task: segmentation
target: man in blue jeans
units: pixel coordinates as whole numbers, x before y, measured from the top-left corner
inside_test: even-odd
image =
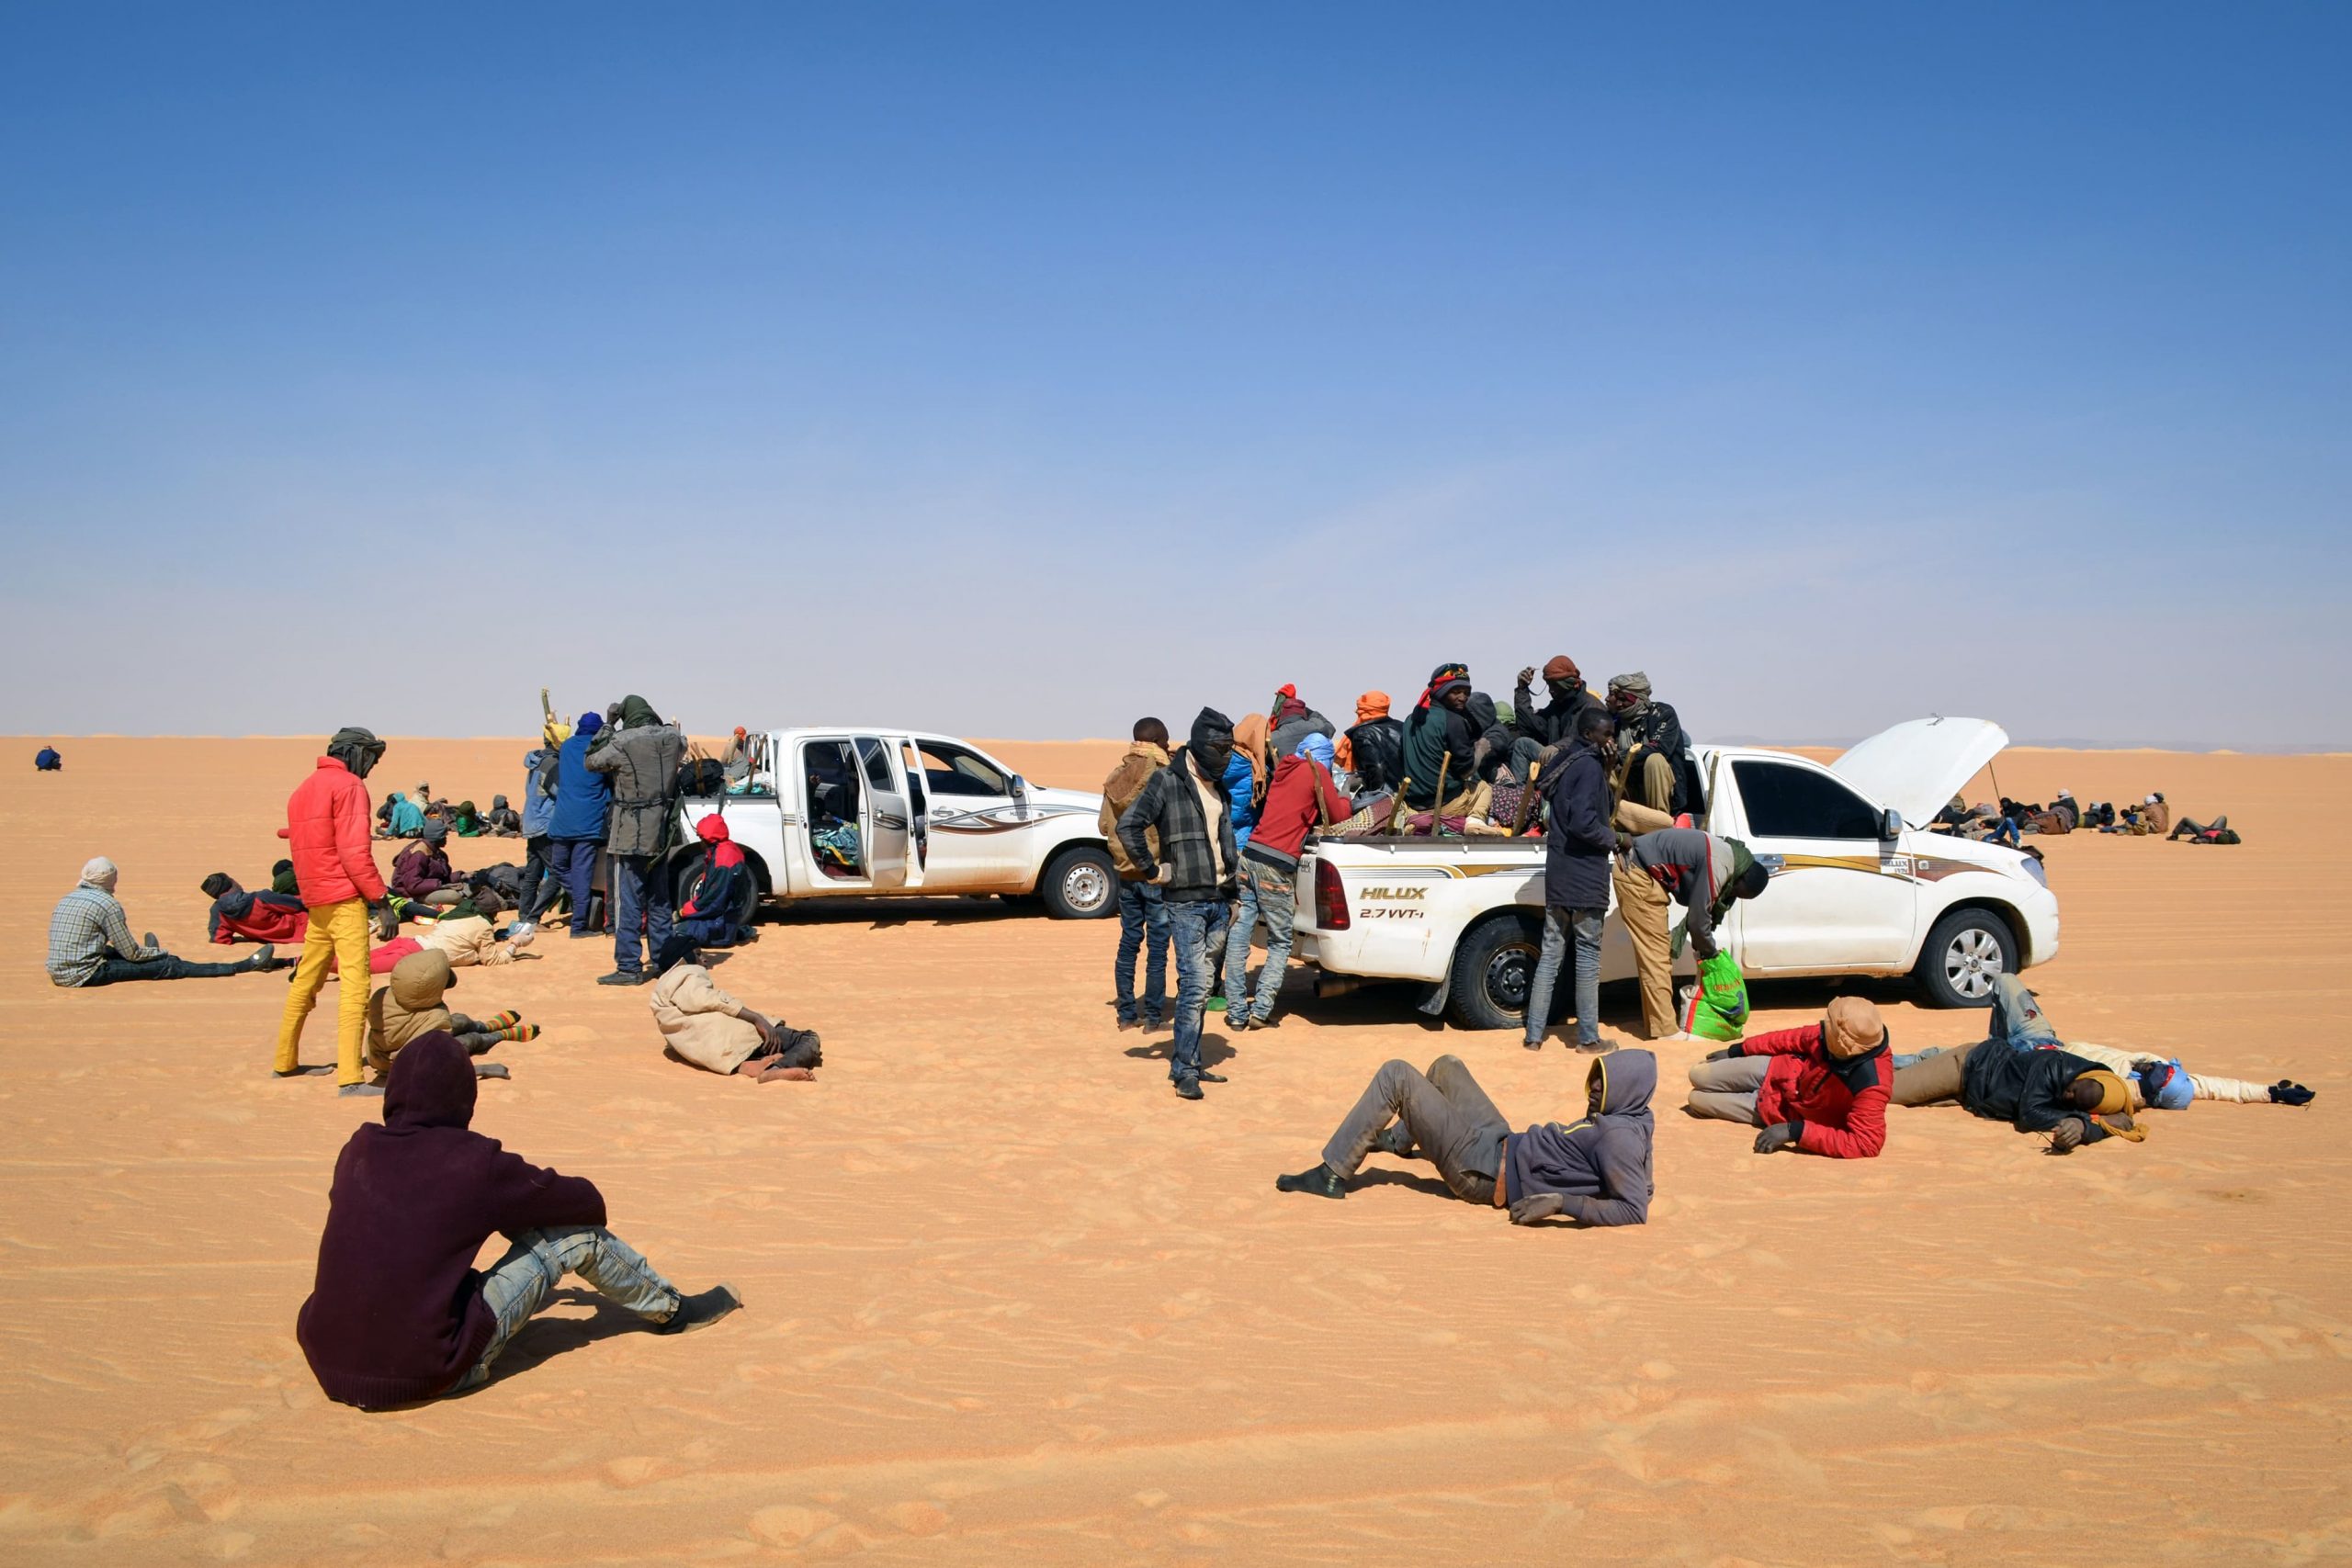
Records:
[[[1188,745],[1177,750],[1167,766],[1153,773],[1117,824],[1118,839],[1140,879],[1158,885],[1168,913],[1178,971],[1178,996],[1170,1077],[1179,1097],[1194,1100],[1203,1098],[1201,1084],[1225,1082],[1222,1077],[1204,1070],[1201,1056],[1202,1021],[1212,980],[1213,953],[1221,951],[1238,874],[1238,857],[1222,779],[1234,745],[1232,723],[1217,711],[1204,707],[1193,722]]]
[[[1118,1029],[1162,1027],[1166,1011],[1166,982],[1170,926],[1161,888],[1140,874],[1117,834],[1118,822],[1152,775],[1168,765],[1168,732],[1163,722],[1153,716],[1136,721],[1128,751],[1104,783],[1099,829],[1107,842],[1119,877],[1118,898],[1121,935],[1114,962],[1114,991]],[[1147,973],[1139,1018],[1135,985],[1137,955],[1144,954]],[[1157,829],[1147,829],[1147,840],[1157,850]]]
[[[1527,1002],[1523,1044],[1540,1050],[1547,1029],[1557,977],[1572,936],[1576,958],[1573,989],[1579,1051],[1597,1054],[1614,1048],[1600,1037],[1599,972],[1601,934],[1609,899],[1610,855],[1616,843],[1608,785],[1608,762],[1614,750],[1613,720],[1597,705],[1578,710],[1571,747],[1544,779],[1548,812],[1544,937]]]

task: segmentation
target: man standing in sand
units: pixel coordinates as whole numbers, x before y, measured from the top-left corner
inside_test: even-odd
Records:
[[[1234,725],[1221,712],[1205,706],[1193,721],[1188,745],[1176,750],[1167,766],[1151,774],[1117,825],[1119,839],[1140,877],[1159,885],[1167,908],[1178,970],[1178,990],[1170,1079],[1181,1099],[1201,1100],[1201,1083],[1223,1083],[1224,1077],[1203,1070],[1201,1035],[1215,953],[1222,948],[1238,875],[1238,853],[1224,784],[1227,766],[1235,754]]]
[[[307,932],[287,1000],[277,1045],[275,1071],[279,1077],[300,1075],[300,1044],[304,1023],[324,982],[331,958],[340,970],[336,1074],[341,1096],[380,1096],[383,1089],[364,1081],[363,1058],[369,987],[369,904],[386,899],[387,888],[374,860],[371,842],[371,806],[363,781],[386,750],[385,743],[367,729],[354,727],[336,731],[311,775],[288,797],[287,836],[297,878],[310,917]]]
[[[671,847],[678,773],[686,750],[680,727],[663,722],[644,698],[631,694],[621,704],[620,723],[610,744],[584,758],[587,771],[611,778],[610,852],[614,897],[615,971],[599,978],[599,985],[631,986],[650,982],[655,976],[643,965],[640,950],[640,926],[647,948],[658,954],[670,940],[673,913],[669,888],[654,872],[655,862]]]
[[[1106,840],[1119,877],[1118,906],[1121,933],[1114,959],[1114,1000],[1117,1028],[1155,1031],[1162,1025],[1166,1010],[1166,970],[1170,944],[1169,919],[1159,886],[1141,874],[1117,832],[1120,817],[1133,805],[1150,777],[1169,763],[1169,735],[1163,721],[1148,716],[1134,724],[1130,749],[1102,784],[1103,804],[1098,827]],[[1136,970],[1139,955],[1144,961],[1145,974],[1140,1012],[1136,1002]],[[1157,851],[1157,830],[1146,828],[1147,843]]]

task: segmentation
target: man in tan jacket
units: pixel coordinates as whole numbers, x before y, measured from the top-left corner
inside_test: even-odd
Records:
[[[374,991],[367,1005],[366,1062],[379,1075],[388,1075],[397,1052],[426,1034],[440,1030],[453,1034],[473,1058],[477,1077],[507,1077],[507,1067],[478,1059],[502,1042],[534,1040],[539,1033],[538,1026],[522,1022],[520,1012],[508,1010],[481,1021],[455,1013],[445,1004],[446,992],[458,983],[449,958],[438,950],[427,948],[402,957],[392,968],[386,986]]]
[[[1104,783],[1100,826],[1120,877],[1118,895],[1121,935],[1114,968],[1118,1029],[1159,1029],[1166,1016],[1167,965],[1170,944],[1170,923],[1160,887],[1141,876],[1117,829],[1118,821],[1141,794],[1150,777],[1169,763],[1167,728],[1156,716],[1137,720],[1129,750]],[[1145,955],[1146,980],[1139,1017],[1134,973],[1139,953]],[[1158,829],[1147,827],[1144,836],[1156,855],[1159,852]]]
[[[790,1029],[752,1010],[716,986],[707,967],[682,962],[663,972],[654,983],[649,1004],[671,1055],[712,1073],[746,1076],[757,1082],[812,1079],[822,1056],[820,1037],[813,1032]]]

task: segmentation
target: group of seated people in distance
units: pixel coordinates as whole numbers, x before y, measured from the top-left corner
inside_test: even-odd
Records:
[[[489,812],[480,812],[470,798],[453,804],[433,794],[430,783],[421,782],[411,792],[390,792],[377,808],[375,837],[381,839],[423,839],[433,825],[438,823],[446,833],[462,837],[524,837],[522,816],[511,807],[505,795],[494,795]]]

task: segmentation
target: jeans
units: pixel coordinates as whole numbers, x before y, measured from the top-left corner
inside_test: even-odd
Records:
[[[555,874],[560,879],[571,901],[571,930],[583,935],[589,929],[589,917],[594,865],[600,841],[592,840],[558,839],[550,840],[550,863]]]
[[[1474,1202],[1491,1203],[1502,1169],[1510,1126],[1459,1058],[1448,1054],[1432,1062],[1425,1075],[1400,1059],[1385,1063],[1324,1149],[1323,1163],[1342,1178],[1353,1177],[1381,1133],[1394,1120],[1401,1122],[1411,1145],[1430,1159],[1453,1193]]]
[[[1138,953],[1145,955],[1145,981],[1141,1012],[1144,1022],[1158,1023],[1166,1014],[1167,966],[1170,939],[1169,918],[1161,889],[1156,884],[1121,879],[1117,892],[1121,933],[1114,965],[1114,987],[1118,1021],[1124,1024],[1137,1021],[1135,973]]]
[[[2013,975],[2004,974],[1996,976],[1990,1038],[2007,1043],[2016,1050],[2031,1050],[2061,1046],[2061,1041],[2022,981]]]
[[[1524,1043],[1540,1046],[1547,1030],[1557,975],[1566,957],[1569,937],[1573,935],[1576,957],[1573,995],[1579,1045],[1596,1045],[1600,1039],[1599,1003],[1599,969],[1604,910],[1546,906],[1542,948],[1532,979],[1524,1021]]]
[[[1758,1108],[1758,1094],[1768,1077],[1773,1057],[1742,1056],[1721,1061],[1702,1061],[1689,1068],[1692,1089],[1686,1100],[1687,1109],[1697,1115],[1761,1126],[1762,1122]]]
[[[1212,977],[1212,953],[1223,947],[1230,909],[1222,899],[1213,897],[1205,900],[1170,901],[1166,904],[1178,974],[1177,1000],[1170,1076],[1173,1082],[1197,1077],[1202,1068],[1200,1046],[1204,1014]]]
[[[643,927],[646,947],[658,953],[671,939],[673,917],[670,894],[661,879],[653,874],[654,857],[640,855],[614,856],[612,863],[616,921],[616,968],[631,975],[640,970],[640,923]]]
[[[537,1229],[525,1232],[482,1278],[482,1293],[497,1321],[493,1335],[479,1359],[447,1393],[459,1393],[486,1382],[492,1364],[529,1318],[542,1307],[567,1274],[575,1275],[614,1303],[655,1322],[666,1321],[683,1304],[680,1293],[632,1247],[603,1227],[585,1226],[563,1229]]]
[[[1286,973],[1295,923],[1295,874],[1244,858],[1239,871],[1239,897],[1227,940],[1224,968],[1228,998],[1228,1017],[1245,1010],[1259,1022],[1270,1018]],[[1267,961],[1257,984],[1254,1003],[1250,1001],[1248,964],[1254,924],[1262,918],[1268,931]]]
[[[249,972],[254,966],[251,959],[230,963],[198,963],[166,954],[151,960],[130,960],[113,956],[102,960],[97,970],[80,985],[85,987],[131,981],[162,980],[189,977],[219,977]]]
[[[308,929],[283,1012],[274,1064],[279,1073],[291,1073],[299,1065],[300,1037],[305,1021],[327,977],[328,962],[333,958],[338,974],[337,1082],[346,1086],[362,1082],[362,1054],[369,994],[369,918],[366,899],[355,897],[310,909]]]
[[[1985,841],[2015,848],[2019,847],[2019,825],[2013,819],[2003,818],[1987,837]]]
[[[526,839],[526,858],[521,880],[521,897],[517,915],[518,922],[535,923],[539,916],[554,900],[562,885],[554,869],[550,840],[544,835],[533,835]]]

